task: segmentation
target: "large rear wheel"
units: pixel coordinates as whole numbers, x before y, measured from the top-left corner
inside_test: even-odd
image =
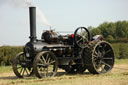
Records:
[[[97,74],[103,74],[108,72],[113,68],[114,62],[114,54],[113,50],[111,46],[108,42],[104,41],[100,41],[95,44],[94,45],[92,44],[93,45],[89,47],[91,48],[85,49],[84,55],[86,60],[86,62],[85,60],[87,66],[87,70],[88,69],[90,73]],[[88,52],[89,51],[91,52]]]

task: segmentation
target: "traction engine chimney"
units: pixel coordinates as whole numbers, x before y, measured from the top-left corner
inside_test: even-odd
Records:
[[[30,21],[30,37],[29,37],[31,42],[36,42],[36,37],[37,39],[36,34],[36,7],[29,7],[29,11]]]

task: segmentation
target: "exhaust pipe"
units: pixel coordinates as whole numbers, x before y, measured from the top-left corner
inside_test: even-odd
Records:
[[[30,37],[29,37],[31,42],[36,42],[36,37],[37,39],[36,34],[36,7],[29,7],[29,11],[30,21]]]

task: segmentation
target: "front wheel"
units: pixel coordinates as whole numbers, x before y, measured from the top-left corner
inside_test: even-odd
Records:
[[[34,60],[33,65],[34,72],[37,77],[39,78],[43,78],[52,77],[56,75],[58,66],[58,62],[56,57],[52,52],[48,51],[44,51],[39,53],[38,53]]]
[[[24,52],[21,52],[17,54],[13,61],[12,66],[13,70],[15,74],[18,78],[22,78],[31,76],[33,73],[33,68],[31,66],[27,66],[26,59]]]

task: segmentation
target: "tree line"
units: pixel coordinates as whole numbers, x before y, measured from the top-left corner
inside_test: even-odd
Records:
[[[104,37],[107,41],[114,42],[128,42],[128,21],[124,21],[126,20],[122,21],[112,22],[105,22],[101,24],[97,27],[95,27],[89,26],[88,28],[90,31],[92,36],[99,34],[104,36]]]
[[[12,62],[14,57],[16,56],[16,54],[22,51],[23,51],[23,46],[1,46],[0,49],[0,66],[3,65],[7,65],[5,66],[11,65]]]
[[[24,51],[23,50],[23,46],[16,46],[18,47],[14,46],[1,46],[0,49],[0,66],[6,65],[5,66],[11,65],[13,60],[17,53]],[[128,59],[128,44],[126,43],[112,43],[112,46],[114,50],[115,58],[118,59]]]

